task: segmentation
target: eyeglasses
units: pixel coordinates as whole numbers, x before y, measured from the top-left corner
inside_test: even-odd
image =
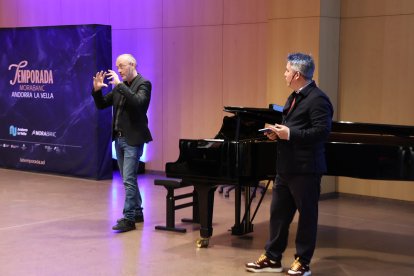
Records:
[[[119,63],[121,64],[117,65],[117,69],[123,69],[129,65],[130,64],[125,64]]]

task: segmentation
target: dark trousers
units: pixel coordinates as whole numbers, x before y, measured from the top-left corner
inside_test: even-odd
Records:
[[[297,209],[299,213],[299,217],[296,238],[295,240],[296,248],[295,260],[298,256],[302,264],[309,264],[314,253],[316,242],[318,218],[318,204],[320,193],[321,174],[278,174],[272,190],[272,200],[270,210],[270,236],[265,247],[266,255],[273,260],[281,260],[283,253],[287,247],[289,228]]]

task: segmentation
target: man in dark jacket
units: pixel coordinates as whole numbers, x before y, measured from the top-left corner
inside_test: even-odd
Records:
[[[142,200],[137,183],[137,172],[139,164],[139,160],[143,152],[144,144],[152,141],[151,133],[148,127],[148,119],[146,114],[149,106],[151,95],[151,82],[142,77],[136,70],[136,60],[131,54],[121,54],[116,61],[116,65],[123,82],[121,82],[116,72],[112,70],[98,72],[93,79],[93,90],[92,95],[98,109],[103,109],[110,106],[113,106],[113,116],[112,127],[118,165],[123,181],[125,189],[125,200],[123,212],[123,216],[112,229],[121,232],[129,231],[135,229],[135,223],[143,222]],[[106,76],[113,86],[113,90],[104,96],[101,89],[108,86],[103,82]]]
[[[257,261],[246,264],[246,270],[253,272],[283,272],[281,262],[283,253],[287,247],[289,227],[297,210],[299,214],[298,226],[296,237],[296,249],[295,260],[286,275],[312,275],[309,266],[315,249],[318,217],[318,203],[320,192],[321,175],[326,172],[326,165],[324,149],[324,144],[330,132],[333,113],[333,108],[329,99],[325,93],[318,88],[312,79],[315,67],[313,59],[308,55],[300,53],[288,55],[285,75],[287,85],[294,90],[287,100],[283,110],[282,125],[269,126],[269,130],[266,134],[270,140],[277,140],[277,174],[272,193],[270,225],[270,236],[265,247],[265,252]]]

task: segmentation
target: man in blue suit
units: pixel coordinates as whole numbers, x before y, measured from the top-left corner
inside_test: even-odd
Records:
[[[312,79],[315,68],[314,62],[311,56],[301,53],[288,54],[286,69],[284,75],[288,86],[295,91],[288,98],[283,110],[282,124],[278,124],[269,127],[269,131],[265,133],[270,140],[277,140],[277,174],[272,192],[272,197],[270,223],[270,236],[265,246],[265,252],[257,261],[246,264],[246,270],[253,272],[282,272],[283,268],[281,264],[282,256],[287,246],[289,227],[297,210],[299,214],[297,232],[295,241],[296,245],[295,260],[286,275],[310,276],[311,272],[309,265],[315,249],[317,232],[318,214],[318,204],[320,193],[320,186],[322,174],[326,172],[326,165],[324,144],[331,130],[333,107],[327,95],[317,87]]]

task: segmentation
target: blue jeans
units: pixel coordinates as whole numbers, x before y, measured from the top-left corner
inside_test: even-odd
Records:
[[[139,163],[139,160],[143,153],[144,144],[137,146],[129,146],[126,141],[124,137],[119,137],[115,139],[115,147],[118,165],[125,189],[125,200],[123,212],[124,218],[129,219],[127,220],[135,221],[135,216],[142,215],[142,200],[137,181],[137,175]]]

